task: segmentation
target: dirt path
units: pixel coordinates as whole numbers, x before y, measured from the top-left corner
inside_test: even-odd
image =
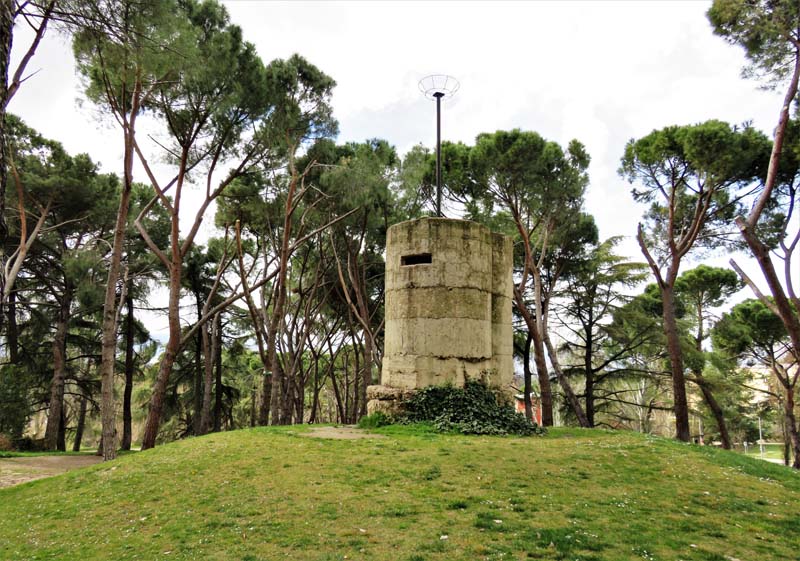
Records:
[[[33,480],[60,474],[72,470],[92,465],[102,461],[102,457],[91,455],[70,456],[64,455],[55,455],[51,456],[36,456],[0,459],[0,489]]]
[[[309,431],[298,433],[299,436],[315,438],[340,439],[372,439],[385,438],[384,435],[369,433],[352,426],[327,426],[323,427],[316,427]]]

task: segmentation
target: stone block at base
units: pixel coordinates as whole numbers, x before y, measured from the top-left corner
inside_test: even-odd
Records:
[[[402,412],[402,403],[414,395],[415,390],[378,385],[374,385],[367,388],[367,413],[370,414],[380,412],[390,416],[396,415]]]

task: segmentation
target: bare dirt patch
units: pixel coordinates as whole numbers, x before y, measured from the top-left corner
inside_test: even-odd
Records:
[[[102,457],[91,455],[70,456],[54,455],[52,456],[35,456],[15,458],[0,459],[0,488],[8,487],[29,481],[48,477],[95,464],[102,461]]]
[[[315,438],[340,439],[348,440],[355,439],[375,439],[384,438],[384,435],[376,434],[367,432],[352,426],[327,426],[325,427],[316,427],[307,432],[297,434],[301,436]]]

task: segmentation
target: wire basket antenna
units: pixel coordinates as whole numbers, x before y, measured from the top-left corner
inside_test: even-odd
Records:
[[[436,155],[436,216],[441,217],[443,216],[441,208],[442,204],[441,171],[441,99],[452,97],[460,89],[460,84],[458,80],[451,76],[443,74],[434,74],[425,77],[420,80],[418,84],[419,89],[427,99],[436,101],[437,134]]]

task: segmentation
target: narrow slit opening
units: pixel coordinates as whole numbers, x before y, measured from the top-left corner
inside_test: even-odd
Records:
[[[422,253],[420,254],[416,254],[401,256],[401,266],[406,266],[422,264],[432,264],[432,254],[428,253]]]

